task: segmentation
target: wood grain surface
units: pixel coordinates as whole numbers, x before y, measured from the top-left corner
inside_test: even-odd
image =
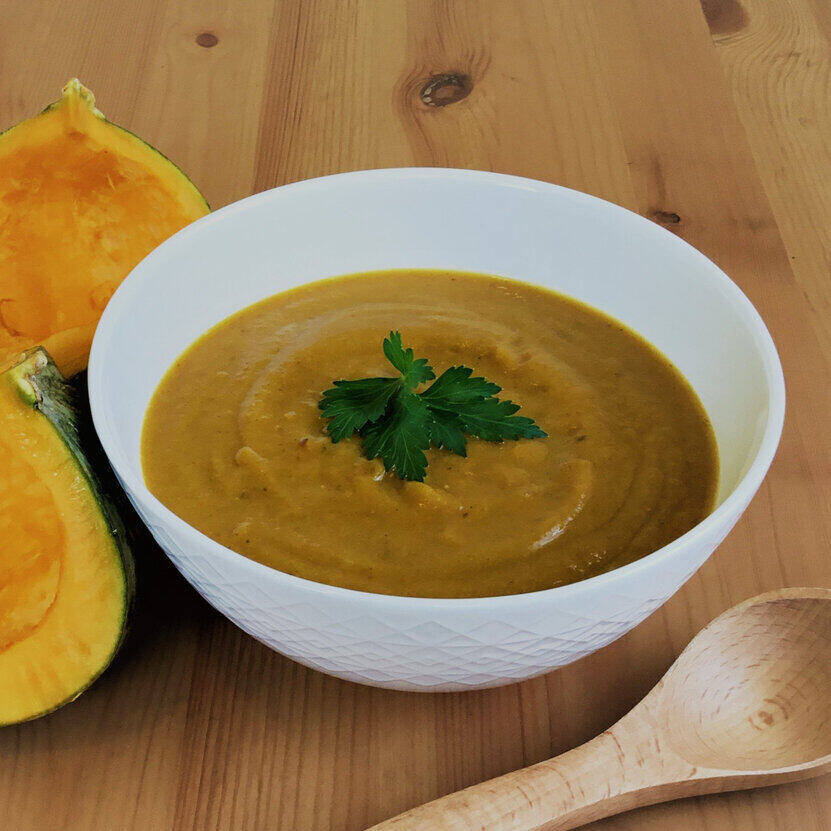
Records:
[[[17,831],[111,829],[358,831],[421,802],[567,750],[608,727],[647,692],[698,629],[734,602],[783,585],[831,585],[831,192],[829,84],[831,61],[831,6],[824,0],[371,0],[74,0],[0,0],[0,124],[9,125],[55,99],[67,78],[76,75],[93,90],[104,113],[158,146],[189,173],[214,207],[284,182],[345,170],[412,164],[483,168],[541,178],[593,193],[647,215],[698,247],[726,270],[761,310],[781,351],[790,400],[778,459],[745,517],[708,563],[669,603],[629,635],[599,653],[543,678],[491,691],[433,695],[384,692],[342,682],[295,665],[241,633],[201,601],[146,538],[138,548],[139,608],[129,645],[108,674],[77,702],[40,721],[0,731],[0,827]],[[649,808],[592,825],[596,830],[821,831],[831,826],[831,776],[816,781]],[[441,72],[465,77],[432,96],[446,106],[424,104],[421,89]]]

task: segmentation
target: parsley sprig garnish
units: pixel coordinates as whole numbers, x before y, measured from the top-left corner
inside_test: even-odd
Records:
[[[392,331],[383,342],[383,353],[401,377],[378,377],[335,381],[333,387],[325,391],[319,405],[323,417],[328,419],[327,431],[334,443],[357,432],[362,437],[364,453],[369,458],[381,458],[387,471],[393,470],[401,479],[423,481],[428,463],[425,451],[431,446],[446,449],[462,457],[466,456],[466,435],[494,442],[547,436],[531,418],[514,415],[521,407],[509,400],[501,400],[496,397],[502,387],[481,377],[473,377],[471,367],[451,366],[437,378],[426,358],[415,359],[412,348],[404,348],[400,332]],[[415,392],[418,386],[432,380],[432,384],[420,393]]]

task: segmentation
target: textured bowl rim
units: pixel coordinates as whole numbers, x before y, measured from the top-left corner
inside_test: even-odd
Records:
[[[93,339],[88,368],[88,386],[93,423],[106,454],[117,475],[138,502],[145,504],[167,525],[211,550],[213,555],[260,576],[315,594],[402,611],[457,611],[492,610],[500,612],[572,598],[586,592],[614,593],[615,583],[672,561],[678,554],[727,522],[733,513],[739,513],[756,493],[775,455],[784,424],[785,406],[785,383],[778,353],[765,323],[747,296],[718,266],[689,243],[641,215],[606,200],[570,188],[530,178],[478,170],[431,167],[410,167],[361,170],[302,180],[260,192],[231,203],[186,226],[147,255],[114,292],[100,320]],[[598,209],[642,224],[649,234],[669,239],[700,265],[701,272],[719,283],[724,300],[731,305],[748,327],[762,360],[767,386],[768,415],[757,452],[740,481],[715,510],[682,536],[633,562],[571,584],[526,593],[468,598],[430,598],[380,594],[335,586],[292,575],[250,559],[218,543],[177,516],[150,492],[141,476],[127,459],[105,414],[104,363],[119,320],[139,293],[141,266],[157,257],[159,251],[205,232],[208,227],[239,211],[244,211],[294,190],[318,190],[321,195],[347,181],[405,179],[437,180],[521,189],[538,193],[555,192],[562,198],[587,203]]]

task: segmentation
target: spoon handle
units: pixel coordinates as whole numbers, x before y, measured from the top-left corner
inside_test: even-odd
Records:
[[[659,744],[647,722],[632,713],[595,739],[557,757],[468,788],[416,808],[374,826],[369,831],[532,831],[565,831],[604,817],[679,795],[672,784],[689,773],[674,755],[669,765],[664,761]]]

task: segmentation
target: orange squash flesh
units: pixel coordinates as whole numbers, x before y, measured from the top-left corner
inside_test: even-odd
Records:
[[[109,122],[95,108],[93,95],[74,79],[65,86],[62,98],[42,113],[0,134],[0,368],[8,364],[18,353],[39,343],[45,346],[66,377],[85,368],[95,326],[111,294],[133,267],[163,240],[209,210],[207,203],[187,177],[169,160],[134,135]]]
[[[124,636],[133,583],[132,563],[121,524],[103,495],[78,447],[73,415],[64,397],[65,383],[42,349],[30,351],[21,363],[0,376],[0,454],[4,460],[0,486],[0,726],[40,716],[77,697],[109,664]]]

